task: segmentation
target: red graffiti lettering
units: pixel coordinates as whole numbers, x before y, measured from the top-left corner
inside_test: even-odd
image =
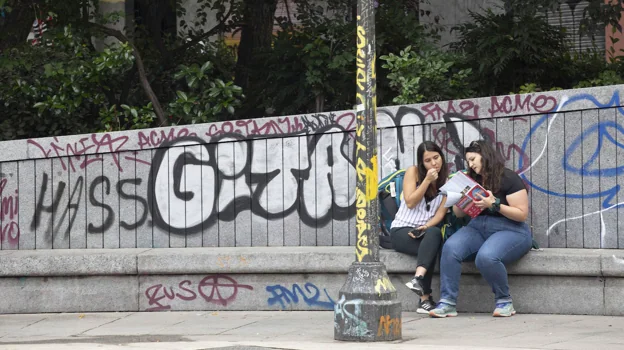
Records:
[[[172,287],[169,288],[169,290],[165,287],[164,286],[163,290],[165,297],[171,300],[173,300],[175,297],[175,293]]]
[[[164,305],[159,302],[166,297],[165,295],[159,296],[159,292],[162,288],[162,284],[158,284],[150,287],[145,291],[145,294],[148,299],[149,306],[156,305],[156,306],[146,309],[146,311],[152,311],[167,310],[172,307],[169,305]]]
[[[441,145],[443,150],[447,151],[447,157],[452,155],[453,156],[459,154],[451,147],[449,147],[449,144],[452,144],[453,140],[450,136],[448,130],[445,128],[438,129],[433,129],[433,135],[435,144]]]
[[[18,219],[19,205],[18,189],[15,190],[14,194],[10,194],[5,193],[5,190],[8,180],[3,178],[0,182],[0,194],[1,202],[0,213],[0,221],[2,225],[2,228],[0,232],[0,242],[6,242],[11,246],[17,246],[19,239],[20,232],[19,225],[16,221]]]
[[[55,143],[51,143],[51,147],[52,147],[61,163],[63,170],[67,170],[66,164],[65,163],[62,157],[64,154],[64,152],[69,152],[70,146],[68,143],[66,147],[67,151],[66,151],[61,147],[60,147]],[[57,137],[53,137],[55,142],[59,142]],[[74,169],[72,163],[72,169]]]
[[[233,133],[234,129],[234,127],[231,122],[224,122],[222,125],[222,132],[227,133]]]
[[[211,275],[205,277],[193,288],[193,281],[187,280],[181,281],[176,288],[172,287],[165,287],[161,284],[157,284],[149,287],[145,290],[145,294],[149,307],[145,311],[153,311],[170,310],[171,306],[167,301],[171,302],[177,299],[187,302],[196,300],[199,294],[205,302],[226,306],[236,300],[239,289],[244,289],[253,290],[253,286],[240,284],[231,277],[223,275]]]
[[[200,283],[198,289],[200,295],[208,302],[209,302],[226,306],[229,302],[234,301],[238,293],[238,288],[253,290],[253,286],[238,284],[233,278],[222,275],[212,275],[204,278]],[[212,288],[209,295],[205,295],[203,288],[211,286]],[[219,281],[222,279],[228,281],[224,283]]]
[[[471,101],[462,101],[459,103],[460,109],[460,114],[464,115],[465,116],[469,119],[478,119],[479,117],[479,107],[478,105]]]
[[[545,113],[553,111],[557,106],[557,101],[554,97],[550,96],[539,95],[535,100],[532,106],[534,110],[541,113]]]
[[[193,291],[185,287],[186,284],[188,284],[190,288],[191,284],[192,286],[192,281],[186,280],[181,282],[180,281],[179,288],[185,292],[190,293],[190,295],[186,296],[179,293],[176,294],[177,297],[183,300],[188,301],[194,300],[196,298],[197,294]]]
[[[421,108],[424,114],[426,120],[429,116],[434,121],[438,121],[442,119],[446,114],[450,113],[461,114],[464,118],[469,120],[474,119],[478,119],[479,115],[478,113],[479,107],[478,105],[471,101],[462,101],[458,103],[458,108],[455,108],[454,101],[448,101],[445,106],[441,103],[430,103],[425,105]]]
[[[259,128],[258,128],[257,124],[255,125],[254,134],[259,135],[264,135],[283,134],[285,133],[278,124],[274,121],[268,121]]]
[[[86,152],[92,149],[92,153],[111,153],[114,161],[120,171],[123,171],[119,163],[118,157],[116,153],[122,151],[124,146],[128,140],[128,136],[121,136],[114,138],[109,134],[92,134],[90,138],[86,137],[74,143],[68,142],[63,144],[55,137],[46,148],[34,140],[27,140],[27,143],[37,147],[45,158],[56,157],[60,162],[62,167],[66,172],[70,167],[75,173],[76,169],[73,162],[78,160],[80,169],[83,169],[94,162],[98,162],[104,159],[100,156],[87,157]]]
[[[118,153],[128,140],[128,136],[123,135],[116,138],[112,138],[110,134],[103,134],[99,140],[97,134],[92,134],[92,140],[96,147],[95,152],[98,153],[107,152],[111,152],[113,160],[121,173],[123,170],[119,162]]]
[[[0,233],[0,241],[8,243],[10,247],[17,247],[19,241],[20,231],[18,223],[12,221],[8,223],[2,225],[2,230]]]
[[[94,145],[85,145],[85,142],[89,141],[89,138],[85,137],[80,139],[79,143],[74,143],[74,145],[68,144],[66,148],[66,154],[73,155],[76,161],[80,161],[81,158],[85,158],[80,166],[81,169],[85,167],[92,162],[101,159],[99,158],[92,158],[89,162],[86,156],[83,156],[85,152],[94,147]],[[68,162],[71,167],[72,171],[77,171],[73,164],[72,157],[68,158]],[[61,157],[61,164],[63,165],[63,169],[66,170],[66,169]]]
[[[154,145],[159,146],[162,141],[162,139],[158,138],[158,133],[155,131],[151,131],[149,140],[150,140],[152,146]]]
[[[521,95],[517,94],[510,96],[502,96],[498,97],[494,96],[491,97],[491,106],[488,111],[492,117],[499,115],[505,115],[513,113],[523,114],[540,113],[548,113],[553,111],[557,105],[556,97],[543,95]]]
[[[355,115],[355,114],[351,112],[347,112],[337,117],[336,122],[339,125],[343,126],[345,130],[350,131],[354,126],[355,120],[356,122]]]
[[[138,145],[140,149],[144,149],[150,145],[150,141],[148,137],[142,132],[138,132]]]
[[[29,139],[28,141],[27,139],[27,144],[31,144],[38,148],[40,148],[39,149],[45,158],[49,157],[51,150],[47,150],[37,142],[35,140]]]
[[[294,117],[294,122],[292,128],[290,122],[288,122],[289,132],[290,133],[300,132],[303,131],[304,127],[303,123],[299,120],[301,119],[297,117]]]
[[[218,125],[212,124],[209,127],[208,131],[206,134],[206,136],[210,137],[212,136],[216,136],[220,134],[221,132],[217,126]]]
[[[513,152],[517,153],[518,157],[522,157],[524,166],[528,168],[529,160],[528,155],[523,152],[521,146],[514,143],[504,144],[506,143],[496,140],[496,136],[494,131],[488,128],[483,128],[482,132],[486,137],[492,140],[495,140],[494,144],[497,150],[504,160],[508,161],[513,159],[516,163],[519,158],[513,158]],[[522,171],[524,169],[519,169],[518,172]]]
[[[223,134],[234,134],[238,136],[278,135],[283,135],[295,133],[303,131],[305,128],[304,124],[300,122],[299,117],[287,117],[285,118],[277,118],[277,120],[267,120],[259,124],[257,120],[239,120],[232,124],[232,122],[225,122],[219,125],[213,124],[210,125],[205,135],[209,137],[213,137]]]
[[[5,193],[5,189],[7,184],[8,179],[2,179],[0,182],[0,194],[1,200],[0,221],[4,221],[8,218],[10,220],[16,219],[19,211],[19,206],[18,189],[15,190],[15,195]]]
[[[257,125],[255,121],[251,120],[240,120],[236,121],[236,126],[245,128],[244,131],[240,129],[236,129],[235,133],[239,134],[248,135],[253,133],[253,132],[257,127]],[[249,124],[253,124],[254,128],[253,127],[252,132],[250,132],[249,128]]]
[[[139,130],[138,137],[138,145],[140,149],[152,148],[159,147],[162,143],[167,142],[171,142],[179,138],[189,136],[197,136],[196,133],[191,132],[186,128],[182,128],[177,130],[177,134],[175,128],[170,128],[168,132],[165,132],[165,130],[152,130],[147,134]]]

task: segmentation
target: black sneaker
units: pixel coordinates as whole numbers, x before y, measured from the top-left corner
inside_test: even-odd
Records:
[[[420,301],[420,305],[418,309],[417,308],[417,313],[422,314],[426,314],[428,315],[431,310],[435,309],[436,305],[436,303],[434,302],[432,297],[430,296],[427,300],[423,301]]]
[[[419,296],[425,295],[424,294],[424,289],[421,283],[421,281],[422,277],[418,276],[418,277],[415,276],[412,280],[406,283],[405,285],[413,291]]]

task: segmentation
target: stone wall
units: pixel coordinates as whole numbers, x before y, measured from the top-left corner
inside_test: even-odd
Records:
[[[0,249],[127,248],[224,246],[276,246],[355,245],[354,190],[357,168],[354,162],[354,111],[333,112],[122,132],[23,140],[0,143]],[[530,223],[537,241],[544,247],[624,248],[624,230],[619,230],[619,203],[624,200],[619,195],[624,159],[624,129],[618,124],[623,112],[619,95],[624,86],[605,87],[378,108],[378,169],[381,177],[415,163],[415,148],[423,140],[432,140],[441,145],[453,170],[464,168],[462,148],[475,139],[486,139],[494,144],[507,161],[507,166],[521,174],[529,189],[531,204]]]
[[[348,305],[346,316],[358,316],[357,300],[346,301],[338,296],[355,256],[353,247],[271,247],[124,249],[86,249],[34,251],[0,251],[0,289],[3,293],[0,303],[0,314],[13,313],[136,311],[243,310],[343,310]],[[622,254],[619,250],[599,249],[546,248],[541,251],[532,251],[517,262],[508,265],[509,283],[515,307],[521,313],[581,314],[624,316],[624,275]],[[417,261],[413,257],[390,250],[382,250],[379,257],[386,267],[391,283],[386,278],[370,279],[378,292],[395,289],[403,311],[414,312],[418,307],[418,297],[404,285],[412,278]],[[458,311],[463,312],[491,312],[494,306],[491,289],[481,276],[473,263],[464,263],[462,269]],[[352,271],[357,279],[368,272],[357,267]],[[433,282],[434,295],[438,295],[439,279],[436,273]]]

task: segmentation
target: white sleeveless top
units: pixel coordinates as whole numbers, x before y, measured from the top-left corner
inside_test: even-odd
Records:
[[[442,201],[443,197],[440,193],[429,203],[429,210],[427,210],[427,204],[424,197],[414,208],[410,209],[406,204],[404,199],[401,199],[400,207],[391,225],[391,228],[402,227],[418,227],[424,225],[434,216]]]

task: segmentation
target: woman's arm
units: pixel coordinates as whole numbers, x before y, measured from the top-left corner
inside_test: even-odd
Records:
[[[526,190],[521,190],[514,193],[507,195],[506,198],[508,205],[501,204],[499,212],[504,216],[512,220],[519,222],[524,222],[528,216],[528,194]],[[481,200],[475,202],[476,205],[484,209],[492,208],[493,203],[496,201],[491,191],[486,191],[489,193],[489,197],[484,197],[477,193]]]
[[[519,222],[523,222],[527,219],[528,215],[528,194],[526,190],[521,190],[506,196],[506,199],[509,205],[500,205],[500,213],[506,217],[512,220]]]
[[[448,209],[448,208],[444,207],[446,201],[446,197],[444,197],[434,216],[424,225],[421,226],[416,229],[421,230],[425,230],[431,227],[438,225],[444,218]]]
[[[426,226],[428,227],[432,227],[438,225],[444,218],[448,209],[444,206],[446,201],[446,196],[444,196],[439,207],[438,208],[435,215],[427,222]]]
[[[430,181],[426,177],[419,186],[417,186],[418,180],[418,175],[416,166],[410,166],[406,171],[403,182],[403,196],[407,207],[411,209],[415,207],[423,198],[430,183]]]

